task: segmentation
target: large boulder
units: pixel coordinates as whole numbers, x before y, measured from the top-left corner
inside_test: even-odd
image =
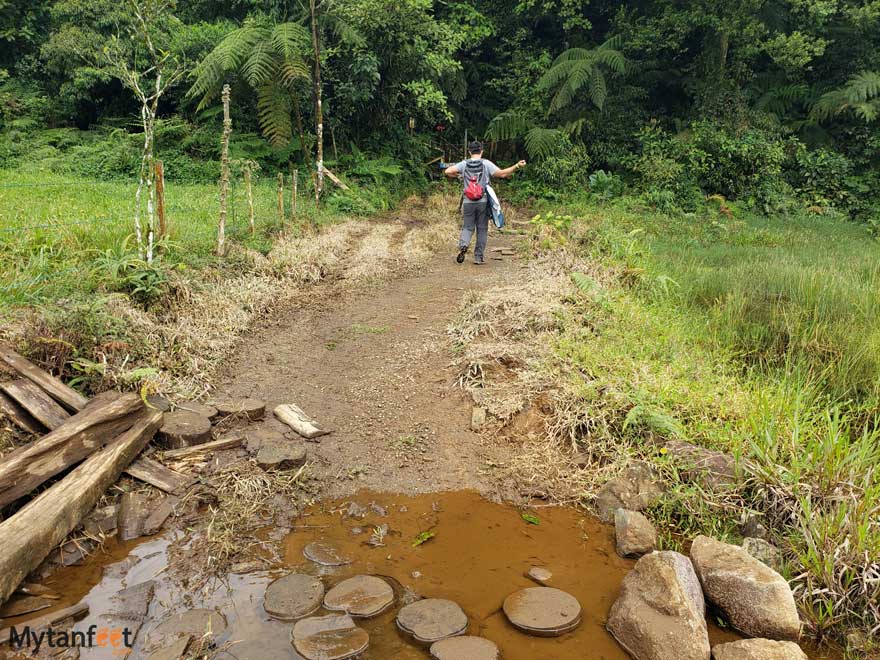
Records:
[[[618,509],[615,513],[615,532],[617,553],[622,557],[639,557],[656,550],[657,537],[656,530],[649,520],[642,513]]]
[[[731,625],[750,636],[779,640],[797,640],[800,633],[800,621],[792,592],[786,580],[778,573],[751,555],[742,548],[700,535],[694,541],[691,548],[691,560],[702,585],[706,598],[720,610]]]
[[[606,482],[598,492],[596,500],[596,509],[599,516],[605,522],[613,521],[615,513],[618,508],[634,511],[642,511],[658,501],[664,492],[662,481],[656,472],[649,464],[642,462],[637,462],[626,469],[621,475]]]
[[[781,551],[776,547],[764,539],[755,537],[746,537],[740,546],[751,555],[777,572],[781,569],[783,560]]]
[[[705,603],[698,579],[688,558],[678,552],[664,551],[651,553],[641,558],[623,581],[620,595],[610,610],[607,628],[625,650],[637,660],[710,660],[710,647],[705,617]]]
[[[717,645],[712,650],[714,660],[808,660],[808,657],[796,643],[775,641],[764,639],[750,639]]]
[[[685,480],[697,482],[712,490],[722,490],[736,484],[737,479],[735,458],[728,454],[683,441],[672,439],[664,443],[668,456],[681,467],[681,473]]]

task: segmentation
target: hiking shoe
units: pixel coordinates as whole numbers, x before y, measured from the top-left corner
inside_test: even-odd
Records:
[[[456,262],[460,264],[464,262],[465,256],[467,252],[468,248],[466,247],[461,247],[456,257]]]
[[[475,257],[474,262],[475,265],[484,265],[485,261],[483,257]]]

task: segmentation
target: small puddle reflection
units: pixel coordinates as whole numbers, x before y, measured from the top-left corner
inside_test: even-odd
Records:
[[[273,620],[262,610],[263,596],[267,583],[291,570],[323,576],[327,589],[355,574],[378,574],[421,596],[451,599],[459,604],[470,618],[469,634],[483,636],[497,643],[505,660],[625,660],[629,657],[603,628],[608,612],[619,592],[621,582],[635,562],[619,558],[614,550],[613,528],[570,508],[546,507],[533,510],[540,524],[529,524],[515,507],[491,503],[474,492],[465,491],[412,496],[365,492],[344,500],[322,502],[306,511],[283,542],[284,570],[267,571],[215,580],[195,594],[165,575],[172,534],[135,544],[110,544],[107,553],[90,557],[83,566],[61,569],[46,584],[63,595],[59,608],[84,600],[90,607],[89,615],[75,627],[84,631],[90,624],[107,625],[114,606],[112,598],[119,590],[151,579],[156,581],[155,596],[130,658],[145,658],[145,637],[169,613],[195,608],[215,608],[225,615],[229,627],[218,642],[231,652],[217,656],[226,660],[299,659],[289,642],[292,624]],[[537,585],[523,575],[533,566],[544,566],[554,574],[548,585],[567,591],[581,602],[584,620],[574,632],[553,639],[530,637],[510,626],[500,608],[505,597],[517,590]],[[398,632],[394,619],[400,603],[385,615],[358,623],[371,634],[370,648],[361,657],[365,660],[424,660],[429,654]],[[308,543],[319,540],[331,544],[352,560],[351,565],[325,569],[305,559],[302,550]],[[102,660],[121,657],[106,649],[81,649],[82,660]],[[737,635],[710,625],[712,643],[736,640]],[[378,547],[368,543],[375,527],[389,526]],[[832,660],[841,656],[808,650],[811,660]],[[413,541],[425,532],[435,532],[433,538],[414,548]],[[352,501],[362,508],[362,517],[347,515]],[[29,617],[4,622],[19,625]]]

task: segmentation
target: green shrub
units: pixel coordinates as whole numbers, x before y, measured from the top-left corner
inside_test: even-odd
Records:
[[[813,150],[807,149],[803,144],[798,144],[792,162],[791,180],[793,186],[808,204],[823,206],[829,205],[839,208],[844,208],[848,205],[850,194],[848,188],[855,183],[846,181],[852,169],[852,163],[845,155],[823,148]]]

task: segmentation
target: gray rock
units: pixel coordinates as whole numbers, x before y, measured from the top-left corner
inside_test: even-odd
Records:
[[[264,439],[257,453],[256,460],[259,466],[266,470],[286,470],[302,466],[305,462],[307,453],[305,448],[302,444],[286,439],[278,440]]]
[[[332,567],[346,565],[351,563],[351,559],[342,555],[333,545],[319,541],[310,543],[303,548],[303,553],[306,558],[320,565]]]
[[[355,625],[351,617],[347,615],[330,615],[321,617],[311,617],[297,622],[293,628],[291,638],[296,651],[307,660],[343,660],[355,657],[365,651],[369,644],[369,634]]]
[[[225,617],[217,611],[208,609],[193,609],[174,614],[165,619],[149,632],[147,639],[147,647],[149,648],[173,646],[179,638],[193,638],[200,639],[206,636],[217,637],[225,632],[227,625]]]
[[[736,484],[736,462],[733,456],[719,451],[710,449],[679,440],[669,440],[664,443],[668,456],[682,468],[682,475],[686,480],[699,482],[703,485],[715,490],[723,489]]]
[[[740,528],[741,534],[745,537],[760,538],[766,540],[770,537],[767,529],[758,516],[751,515],[744,520]]]
[[[471,430],[478,431],[486,424],[487,416],[487,410],[483,407],[475,407],[472,409],[471,426]]]
[[[689,559],[678,552],[663,551],[643,556],[624,579],[620,595],[612,607],[606,627],[626,651],[637,660],[709,660],[710,647],[705,617],[705,604],[699,582]]]
[[[156,583],[152,579],[118,591],[112,598],[116,602],[113,611],[113,615],[119,618],[134,620],[142,620],[147,614],[155,592]]]
[[[782,642],[763,639],[748,639],[734,642],[716,645],[712,650],[714,660],[808,660],[807,656],[795,642]]]
[[[617,553],[622,557],[639,557],[656,550],[657,536],[655,528],[647,518],[640,513],[623,509],[616,509],[614,521]]]
[[[643,462],[637,462],[626,469],[623,474],[605,483],[599,491],[596,501],[596,509],[599,516],[604,522],[612,522],[616,509],[621,508],[633,511],[642,511],[658,501],[664,492],[662,481],[651,466]]]
[[[792,592],[787,582],[781,575],[752,556],[742,548],[704,536],[698,536],[692,544],[691,558],[707,599],[717,606],[731,625],[750,636],[781,640],[797,640],[800,633],[800,622]]]
[[[137,538],[144,534],[144,524],[152,512],[153,508],[149,494],[142,491],[140,492],[126,492],[121,496],[117,515],[117,527],[120,540],[125,541]]]
[[[525,576],[539,584],[544,585],[552,579],[552,572],[544,567],[531,567]]]
[[[391,606],[394,602],[394,592],[391,586],[384,580],[376,576],[362,575],[346,579],[328,591],[324,598],[324,606],[327,610],[344,612],[356,618],[369,618],[379,615]]]
[[[782,554],[780,550],[766,540],[755,537],[748,537],[743,540],[741,545],[749,554],[765,564],[777,572],[781,570],[782,566]]]

